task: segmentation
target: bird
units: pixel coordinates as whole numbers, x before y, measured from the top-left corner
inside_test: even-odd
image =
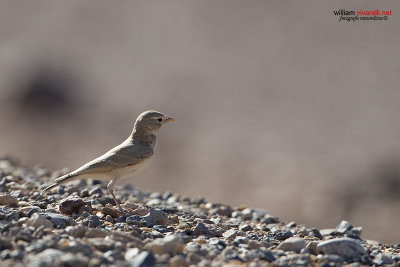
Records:
[[[118,179],[135,175],[144,170],[147,166],[151,157],[154,153],[156,138],[156,133],[163,124],[175,121],[175,119],[167,116],[160,112],[152,110],[148,110],[140,114],[136,120],[132,131],[128,138],[119,145],[113,148],[101,156],[87,163],[75,170],[56,179],[54,183],[42,190],[39,196],[43,195],[47,191],[60,185],[74,180],[91,178],[101,180],[112,180],[108,183],[107,188],[114,200],[119,210],[124,213],[119,202],[113,192],[113,187]]]

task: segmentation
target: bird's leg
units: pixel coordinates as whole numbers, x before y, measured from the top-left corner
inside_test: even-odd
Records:
[[[112,179],[114,180],[111,180],[107,187],[107,188],[109,192],[112,196],[116,204],[120,211],[124,214],[124,210],[121,207],[119,202],[115,196],[113,192],[114,182],[115,184],[116,179]]]

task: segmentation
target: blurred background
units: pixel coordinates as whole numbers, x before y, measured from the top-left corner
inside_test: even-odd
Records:
[[[103,153],[121,142],[129,135],[136,117],[145,110],[154,109],[176,118],[177,122],[165,126],[159,131],[157,151],[149,168],[131,180],[132,184],[142,189],[163,192],[168,190],[192,197],[201,195],[211,201],[266,209],[286,222],[293,221],[320,228],[332,228],[344,219],[364,228],[363,237],[391,243],[400,243],[400,197],[400,94],[399,81],[400,65],[398,1],[245,1],[72,1],[2,1],[0,7],[0,155],[13,155],[29,166],[37,164],[55,170],[67,167],[72,170]],[[357,10],[362,9],[391,9],[393,14],[388,21],[339,22],[333,11],[340,9]]]

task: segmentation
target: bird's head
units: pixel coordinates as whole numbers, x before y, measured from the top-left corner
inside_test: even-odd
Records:
[[[162,113],[156,111],[150,110],[142,113],[137,119],[135,123],[135,129],[138,131],[143,131],[153,133],[159,129],[162,125],[166,123],[175,121],[175,119],[168,117]]]

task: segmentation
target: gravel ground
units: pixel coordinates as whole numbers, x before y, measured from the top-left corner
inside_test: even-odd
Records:
[[[191,266],[233,266],[237,265],[252,266],[338,266],[349,264],[353,266],[366,265],[385,265],[400,266],[400,244],[388,245],[360,238],[362,227],[353,227],[351,223],[344,221],[334,228],[320,230],[291,222],[286,224],[265,210],[249,208],[244,206],[236,207],[207,202],[204,198],[192,198],[172,193],[147,192],[128,186],[115,189],[116,195],[123,204],[125,214],[114,208],[114,202],[106,190],[106,184],[93,180],[75,181],[59,187],[36,201],[40,191],[62,172],[53,172],[40,168],[28,169],[9,159],[1,159],[0,167],[0,266]]]

